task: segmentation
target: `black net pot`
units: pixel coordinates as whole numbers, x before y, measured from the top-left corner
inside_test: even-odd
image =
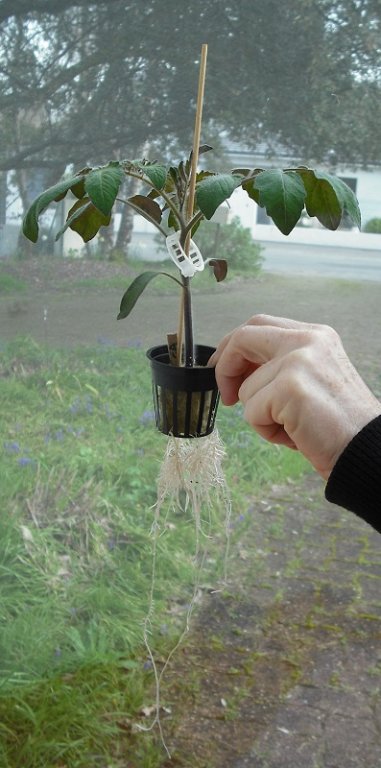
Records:
[[[160,432],[180,438],[190,438],[206,436],[213,431],[215,419],[219,398],[219,393],[216,383],[214,368],[205,367],[215,348],[203,345],[194,346],[195,364],[193,368],[188,368],[170,365],[167,345],[151,347],[147,352],[151,365],[153,397],[155,411],[156,425]]]

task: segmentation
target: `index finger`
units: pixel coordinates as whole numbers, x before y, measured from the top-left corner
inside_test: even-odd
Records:
[[[246,325],[240,327],[230,335],[221,352],[217,348],[216,378],[223,403],[230,406],[238,401],[238,392],[244,380],[260,366],[276,356],[284,345],[296,332],[288,328],[264,325]]]
[[[209,360],[208,365],[215,366],[220,358],[223,351],[233,335],[238,331],[247,326],[266,327],[271,327],[279,329],[301,331],[307,331],[317,327],[315,324],[307,323],[287,318],[262,314],[256,314],[224,336],[219,343],[217,348]]]

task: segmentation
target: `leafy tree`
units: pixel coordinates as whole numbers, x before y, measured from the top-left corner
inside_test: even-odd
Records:
[[[316,7],[324,20],[323,56],[315,50],[316,65],[313,69],[310,84],[310,98],[305,110],[301,112],[296,128],[296,133],[303,147],[303,135],[309,138],[309,145],[312,156],[321,157],[321,147],[327,152],[330,147],[338,162],[356,164],[380,163],[381,157],[381,6],[378,0],[320,0]]]
[[[366,126],[379,95],[380,84],[375,75],[379,61],[380,8],[376,0],[288,0],[283,3],[280,22],[278,0],[239,0],[221,5],[220,0],[196,0],[184,7],[175,0],[151,0],[147,3],[127,2],[60,3],[60,11],[53,0],[30,3],[14,0],[11,7],[16,15],[3,25],[3,91],[0,95],[1,114],[23,109],[29,126],[29,109],[40,115],[38,136],[29,135],[2,159],[0,169],[5,170],[20,166],[62,165],[63,161],[80,164],[87,160],[103,162],[112,149],[119,155],[126,150],[129,157],[145,141],[189,140],[197,78],[197,58],[201,42],[209,41],[209,60],[205,114],[205,131],[222,129],[253,146],[269,135],[295,148],[300,158],[322,159],[332,147],[348,158],[353,150],[357,160],[374,160],[379,138],[377,117]],[[361,140],[353,136],[353,113],[360,121]]]
[[[363,231],[368,233],[381,234],[381,217],[375,217],[369,220],[368,220],[364,226]]]
[[[59,177],[67,165],[77,168],[115,158],[143,156],[173,157],[180,145],[179,157],[190,143],[198,74],[198,56],[202,41],[210,43],[202,139],[215,146],[221,133],[253,148],[270,137],[275,153],[280,143],[287,146],[297,162],[307,163],[324,160],[333,149],[338,162],[369,163],[380,161],[381,131],[380,33],[381,15],[379,0],[285,0],[280,7],[279,0],[194,0],[185,6],[176,0],[113,0],[109,1],[67,0],[4,0],[0,5],[0,170],[15,171],[23,199],[27,202],[30,174],[36,169],[46,169],[43,186]]]
[[[259,272],[263,259],[261,255],[262,247],[253,240],[250,229],[245,227],[241,224],[239,219],[236,216],[231,222],[223,224],[218,224],[210,223],[207,229],[201,228],[196,234],[194,238],[205,259],[226,258],[233,272],[237,270],[249,273],[253,276]]]
[[[2,0],[0,7],[0,23],[12,17],[19,18],[31,13],[37,12],[42,13],[55,14],[63,11],[75,6],[95,6],[98,0]],[[109,5],[118,0],[108,0]]]

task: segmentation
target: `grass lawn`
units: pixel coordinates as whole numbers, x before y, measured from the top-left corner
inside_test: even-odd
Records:
[[[131,766],[150,768],[164,764],[165,756],[156,734],[135,733],[134,723],[144,721],[143,708],[153,703],[153,674],[142,639],[142,624],[147,610],[151,578],[151,530],[157,475],[167,439],[154,429],[148,366],[142,350],[103,346],[76,350],[47,349],[29,338],[3,343],[0,371],[0,396],[2,404],[0,555],[0,765],[4,768],[83,768]],[[241,538],[250,528],[250,494],[262,485],[302,474],[306,464],[292,452],[267,446],[244,425],[239,408],[221,408],[217,423],[227,451],[226,472],[233,500],[232,537]],[[186,510],[169,511],[159,540],[155,592],[156,613],[152,628],[152,647],[160,662],[182,630],[194,582],[195,529]],[[224,523],[217,508],[213,513],[213,538],[207,541],[207,554],[200,579],[202,589],[218,583],[223,571]]]
[[[1,333],[0,396],[2,405],[0,455],[0,767],[9,768],[160,768],[167,760],[157,732],[137,732],[136,723],[146,725],[154,698],[154,675],[143,639],[143,623],[149,603],[152,567],[152,527],[157,478],[167,439],[155,430],[152,408],[150,373],[143,349],[155,343],[177,314],[177,296],[147,292],[128,324],[116,323],[115,317],[127,279],[114,267],[50,261],[39,264],[37,260],[2,270],[0,318]],[[379,285],[267,275],[257,280],[233,281],[230,285],[195,295],[197,341],[211,343],[254,312],[268,312],[316,322],[328,322],[338,329],[353,360],[379,394],[380,335],[368,332],[380,321]],[[220,408],[216,422],[227,451],[225,470],[232,499],[230,570],[234,571],[235,544],[255,535],[251,498],[267,486],[300,476],[307,467],[296,453],[265,444],[244,424],[240,407]],[[194,587],[195,527],[187,509],[167,510],[163,519],[156,566],[155,613],[150,641],[159,667],[182,632]],[[220,586],[224,568],[225,536],[223,513],[216,505],[212,513],[212,536],[205,539],[205,557],[199,579],[201,592]]]

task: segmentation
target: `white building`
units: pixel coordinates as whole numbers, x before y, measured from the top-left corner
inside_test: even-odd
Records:
[[[381,235],[368,234],[351,227],[334,232],[324,229],[317,219],[311,219],[306,216],[287,238],[291,242],[314,245],[328,245],[369,249],[381,249]],[[373,217],[381,218],[381,166],[355,169],[345,166],[331,166],[320,169],[333,173],[343,179],[354,191],[359,201],[363,225]],[[256,205],[243,190],[239,189],[234,192],[227,205],[227,219],[238,216],[244,226],[250,229],[255,240],[259,242],[281,242],[285,238],[267,216],[265,211]],[[295,167],[301,163],[283,149],[270,153],[267,146],[263,145],[255,153],[237,146],[230,143],[226,155],[229,168],[248,168]],[[15,251],[21,223],[20,207],[17,200],[6,206],[3,199],[5,186],[0,184],[0,236],[0,257],[10,255]],[[154,238],[156,231],[147,221],[136,215],[134,219],[134,230],[131,245],[134,256],[144,259],[152,259],[155,255],[156,249]],[[70,230],[66,230],[62,243],[55,245],[55,251],[64,255],[81,255],[83,251],[83,243],[80,237]],[[52,230],[56,231],[62,224],[64,211],[56,208]],[[47,214],[48,230],[52,222],[52,215]],[[65,199],[65,205],[69,208],[72,203]],[[96,247],[97,238],[92,241],[92,247]],[[116,225],[118,217],[116,213]]]
[[[356,227],[342,228],[334,232],[327,230],[317,220],[304,216],[300,223],[286,238],[291,242],[314,245],[328,245],[359,248],[381,249],[381,236],[360,232]],[[320,165],[320,170],[336,175],[346,182],[356,194],[362,215],[363,226],[372,218],[381,218],[381,166],[364,169],[330,164],[329,166]],[[244,226],[251,229],[254,239],[260,242],[281,242],[285,237],[271,221],[264,210],[255,205],[243,190],[237,190],[229,201],[232,215],[238,215]],[[274,167],[291,168],[304,164],[281,148],[277,153],[268,151],[267,145],[263,145],[254,153],[230,145],[229,156],[232,168],[269,168]]]

